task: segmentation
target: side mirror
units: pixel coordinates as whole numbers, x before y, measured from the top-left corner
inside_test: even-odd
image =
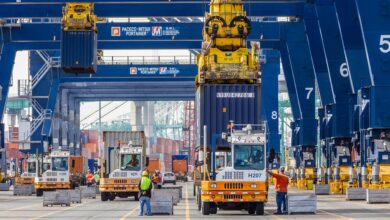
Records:
[[[149,165],[149,157],[146,157],[146,164],[145,164],[147,168]]]

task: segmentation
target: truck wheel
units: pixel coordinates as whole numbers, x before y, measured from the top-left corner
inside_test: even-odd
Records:
[[[201,205],[202,215],[209,215],[210,213],[210,203],[208,202],[201,202]]]
[[[210,203],[210,214],[217,214],[217,212],[218,208],[216,203]]]
[[[256,205],[256,210],[255,214],[258,215],[264,215],[264,203],[262,202],[258,202]]]
[[[115,196],[116,198],[115,194],[110,194],[109,197],[110,202],[111,201],[115,200]]]
[[[198,211],[201,211],[201,195],[199,194],[198,193],[197,200]]]
[[[140,201],[139,200],[138,194],[135,194],[134,196],[134,200],[136,201]]]
[[[104,192],[102,192],[101,195],[101,201],[107,201],[109,196],[108,193]]]
[[[257,204],[255,203],[250,203],[248,206],[248,214],[251,215],[255,214],[256,210],[256,208]]]
[[[39,197],[43,196],[43,190],[41,189],[36,189],[36,196]]]

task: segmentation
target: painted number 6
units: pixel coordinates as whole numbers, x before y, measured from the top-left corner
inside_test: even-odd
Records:
[[[349,70],[347,64],[348,63],[342,63],[340,67],[340,73],[342,77],[348,77],[349,75]]]
[[[383,53],[389,53],[390,51],[390,35],[381,35],[380,38],[380,51]]]

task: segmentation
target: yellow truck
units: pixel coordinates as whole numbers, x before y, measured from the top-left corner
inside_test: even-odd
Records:
[[[36,196],[42,196],[44,191],[52,191],[58,189],[73,189],[78,186],[82,184],[83,177],[87,168],[86,162],[82,156],[71,156],[69,151],[56,150],[50,153],[50,159],[51,161],[50,165],[50,169],[47,170],[40,176],[35,177],[35,181],[34,185],[36,190]]]
[[[101,200],[104,201],[110,200],[110,201],[114,200],[117,196],[121,198],[134,197],[137,202],[138,198],[138,185],[140,181],[142,171],[148,168],[148,159],[146,156],[146,139],[143,131],[136,131],[132,132],[104,132],[103,136],[105,144],[112,145],[115,141],[118,143],[116,149],[106,151],[108,160],[102,159],[106,165],[101,170],[101,176],[99,188],[101,193]],[[110,150],[110,145],[106,147]]]
[[[50,167],[51,162],[49,157],[48,156],[42,157],[44,158],[34,155],[30,155],[27,159],[27,170],[24,172],[19,176],[15,177],[15,186],[26,185],[34,184],[35,177],[36,177],[51,168]]]
[[[201,183],[199,204],[203,215],[216,214],[218,209],[241,210],[246,209],[249,214],[264,215],[264,203],[267,202],[268,194],[268,182],[266,170],[266,146],[265,148],[266,139],[264,130],[252,130],[252,125],[233,125],[236,126],[241,126],[242,130],[232,128],[228,134],[221,135],[226,139],[230,146],[231,154],[231,163],[226,164],[226,167],[219,169],[215,177],[211,178],[205,165],[203,168],[204,178]],[[205,164],[210,164],[206,155]]]

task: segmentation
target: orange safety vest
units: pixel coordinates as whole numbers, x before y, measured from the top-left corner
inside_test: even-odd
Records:
[[[93,181],[93,175],[91,174],[87,174],[86,177],[88,183],[92,183]]]

